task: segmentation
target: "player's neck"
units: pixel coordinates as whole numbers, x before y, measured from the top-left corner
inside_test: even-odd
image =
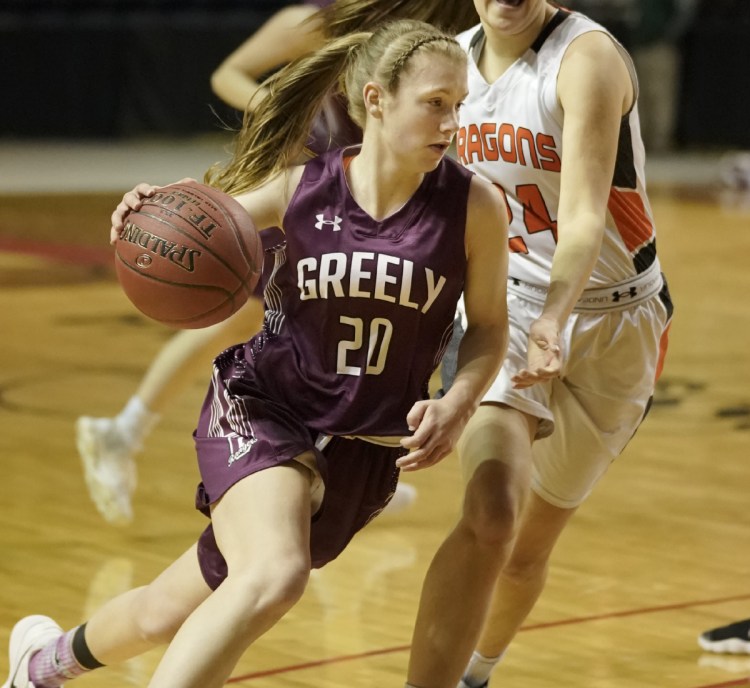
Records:
[[[425,174],[414,172],[406,173],[383,155],[363,149],[351,162],[348,166],[346,174],[349,190],[357,204],[375,220],[382,220],[398,212],[409,200],[419,187]]]

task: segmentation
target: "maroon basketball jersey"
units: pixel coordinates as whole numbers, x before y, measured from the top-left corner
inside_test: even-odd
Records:
[[[427,398],[429,378],[440,361],[451,334],[456,303],[463,289],[466,269],[465,234],[468,195],[472,174],[447,157],[424,180],[410,200],[396,214],[377,222],[360,208],[349,192],[345,175],[343,150],[323,154],[307,163],[285,217],[286,247],[276,254],[276,264],[265,290],[266,316],[263,331],[246,344],[246,358],[254,372],[247,371],[275,398],[288,405],[310,429],[327,434],[401,436],[408,434],[406,415],[416,400]]]

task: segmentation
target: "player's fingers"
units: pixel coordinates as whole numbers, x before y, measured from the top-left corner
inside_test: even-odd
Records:
[[[556,367],[549,369],[541,369],[533,371],[521,371],[510,378],[514,388],[519,389],[524,389],[532,386],[538,383],[559,377],[559,369]]]
[[[403,472],[412,472],[433,466],[448,454],[450,450],[442,445],[430,448],[421,448],[412,452],[398,461],[397,463]]]
[[[149,183],[141,182],[136,185],[132,191],[142,196],[152,196],[160,187],[154,185]]]
[[[424,401],[417,401],[412,407],[406,417],[408,427],[412,431],[418,429],[427,410],[428,406],[428,402]]]
[[[176,184],[197,183],[198,183],[196,179],[189,177],[187,177],[173,183]]]
[[[424,449],[418,449],[411,452],[397,461],[396,464],[402,471],[410,472],[416,470],[424,466],[423,461],[425,461],[426,457]]]
[[[144,199],[153,195],[156,191],[158,187],[145,183],[140,183],[130,191],[123,196],[123,201],[130,210],[138,210],[141,206]]]
[[[542,350],[547,351],[554,354],[558,354],[560,350],[559,344],[556,342],[546,338],[536,337],[533,340],[535,345]]]
[[[414,435],[404,437],[400,440],[400,444],[403,448],[411,450],[416,449],[421,445],[418,439],[416,439]]]
[[[540,377],[536,374],[528,370],[522,370],[517,373],[511,377],[511,380],[514,385],[520,385],[529,386],[534,383],[539,381]]]
[[[547,367],[539,367],[532,369],[523,369],[512,376],[512,380],[537,380],[555,376],[558,374],[558,370],[557,366],[549,366]]]
[[[419,449],[424,449],[428,444],[432,430],[424,422],[413,435],[402,438],[401,443],[400,441],[401,446],[412,451]]]
[[[403,439],[401,443],[405,448],[413,449],[425,446],[428,442],[433,429],[429,422],[425,421],[424,417],[420,420],[419,425],[412,435]]]
[[[125,193],[122,199],[111,216],[111,241],[115,241],[124,226],[127,215],[131,212],[140,209],[144,200],[154,194],[158,187],[144,182],[136,185],[132,190]]]
[[[111,218],[112,228],[114,230],[119,234],[124,227],[126,218],[129,213],[132,212],[131,208],[127,205],[124,199],[123,199],[112,214]]]
[[[540,351],[548,361],[560,357],[561,350],[558,336],[554,333],[546,332],[532,332],[530,339],[530,343]]]
[[[113,213],[113,217],[117,217],[122,218],[129,213],[131,209],[129,204],[126,201],[125,196],[116,207]]]
[[[111,234],[114,234],[116,239],[117,237],[124,226],[124,217],[131,211],[121,202],[116,208],[111,217]]]

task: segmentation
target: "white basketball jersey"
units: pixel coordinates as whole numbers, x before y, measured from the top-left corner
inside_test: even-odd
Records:
[[[533,284],[547,286],[556,244],[564,113],[557,98],[556,85],[562,59],[572,40],[587,32],[596,31],[608,33],[603,27],[579,13],[559,10],[531,47],[494,83],[488,85],[477,67],[477,60],[484,43],[483,31],[480,25],[459,35],[458,40],[469,55],[469,95],[460,113],[460,128],[457,138],[457,156],[462,163],[494,184],[505,195],[510,221],[510,277]],[[622,119],[616,163],[608,205],[604,238],[599,258],[587,287],[602,287],[626,281],[650,268],[658,270],[652,212],[645,192],[644,155],[636,106]],[[612,37],[630,69],[637,95],[637,82],[631,60],[623,47]]]

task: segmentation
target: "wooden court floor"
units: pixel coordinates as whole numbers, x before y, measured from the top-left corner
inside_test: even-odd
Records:
[[[653,410],[637,436],[569,526],[554,553],[548,587],[493,678],[492,688],[712,688],[749,685],[750,657],[715,657],[699,651],[695,636],[704,629],[750,615],[750,204],[719,205],[712,193],[661,191],[652,197],[658,226],[660,254],[676,303],[669,355]],[[88,500],[74,444],[74,421],[80,414],[109,415],[117,412],[170,332],[136,314],[115,283],[107,241],[108,217],[120,194],[63,195],[0,196],[0,469],[3,497],[0,524],[0,646],[5,647],[11,627],[19,617],[35,612],[53,616],[66,628],[79,623],[107,597],[149,580],[195,539],[205,520],[191,508],[197,473],[190,434],[206,380],[196,380],[153,433],[140,460],[135,523],[121,530],[104,523]],[[243,657],[231,683],[256,688],[402,688],[421,579],[432,555],[459,510],[461,489],[455,460],[450,459],[408,479],[420,490],[416,504],[399,518],[376,522],[363,531],[339,559],[315,574],[301,603]],[[145,685],[161,654],[157,650],[121,666],[105,668],[75,682],[83,688]],[[0,676],[4,677],[8,660],[0,659]]]

